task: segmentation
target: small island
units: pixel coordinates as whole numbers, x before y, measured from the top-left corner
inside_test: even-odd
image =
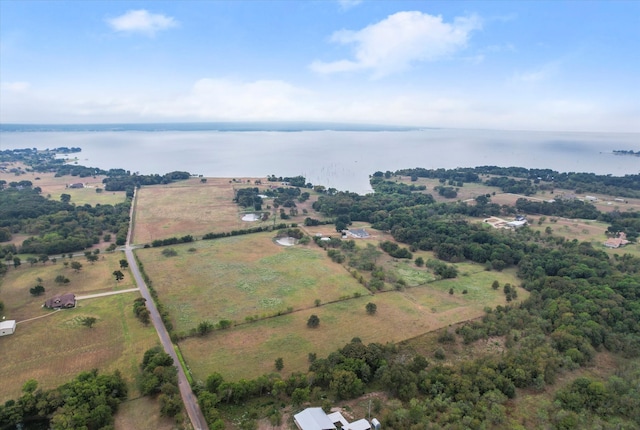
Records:
[[[640,150],[636,151],[630,150],[614,150],[613,153],[615,155],[635,156],[637,157],[640,156]]]

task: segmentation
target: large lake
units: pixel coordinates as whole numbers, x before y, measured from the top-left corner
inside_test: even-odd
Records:
[[[470,130],[428,129],[401,131],[331,131],[315,130],[288,132],[274,131],[111,131],[0,132],[0,149],[74,147],[82,147],[78,164],[106,169],[121,168],[145,174],[182,170],[211,177],[254,177],[270,175],[287,176],[303,175],[312,183],[360,193],[370,192],[369,175],[379,170],[383,171],[414,167],[435,168],[471,167],[485,165],[549,168],[561,172],[590,172],[617,176],[640,173],[640,157],[614,156],[612,150],[640,150],[640,134],[531,132]]]

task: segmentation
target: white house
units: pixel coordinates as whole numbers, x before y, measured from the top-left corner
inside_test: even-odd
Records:
[[[0,336],[10,335],[14,333],[16,328],[16,321],[14,320],[6,320],[8,321],[4,321],[0,322]]]

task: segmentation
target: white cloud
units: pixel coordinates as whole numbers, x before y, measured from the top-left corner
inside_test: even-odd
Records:
[[[296,87],[286,82],[278,80],[261,80],[249,82],[221,79],[204,78],[196,81],[188,95],[176,99],[150,103],[143,109],[146,115],[159,115],[165,117],[194,117],[212,120],[246,118],[252,120],[277,120],[295,113],[300,113],[303,105],[303,100],[310,92]]]
[[[560,62],[554,61],[543,65],[535,69],[523,72],[517,72],[511,77],[511,81],[517,83],[535,83],[548,80],[558,73],[559,66]]]
[[[2,83],[0,97],[0,122],[53,123],[90,123],[210,121],[317,121],[367,123],[464,128],[638,132],[636,105],[610,105],[603,101],[586,97],[538,97],[533,100],[523,99],[516,94],[490,98],[481,93],[454,92],[445,88],[418,88],[390,91],[382,86],[365,83],[347,88],[328,83],[326,87],[303,88],[282,80],[265,80],[247,81],[219,78],[205,78],[196,81],[186,89],[125,91],[100,89],[90,94],[85,91],[69,91],[65,88],[33,89],[23,92],[9,91],[15,86]]]
[[[157,32],[178,26],[179,23],[172,17],[161,14],[155,14],[143,9],[141,10],[131,10],[118,17],[105,20],[114,31],[129,33],[141,33],[151,37]]]
[[[480,29],[482,25],[480,18],[474,15],[466,17],[458,17],[451,23],[445,23],[441,16],[434,16],[416,11],[396,13],[377,23],[368,26],[358,31],[344,30],[334,33],[330,41],[345,45],[354,45],[354,58],[327,62],[316,60],[309,67],[314,71],[322,74],[363,70],[371,70],[377,78],[391,74],[405,69],[415,62],[424,61],[434,61],[446,58],[465,47],[472,31]]]
[[[362,0],[338,0],[339,5],[342,10],[347,10],[352,8],[362,3]]]
[[[5,91],[16,92],[22,92],[26,91],[30,88],[30,84],[27,82],[21,81],[18,81],[14,82],[8,82],[0,84],[0,88]]]

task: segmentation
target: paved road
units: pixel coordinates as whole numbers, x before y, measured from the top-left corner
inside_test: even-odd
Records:
[[[208,426],[200,409],[197,399],[192,390],[189,384],[183,369],[179,362],[178,358],[169,335],[164,325],[146,284],[143,279],[134,257],[133,250],[135,248],[130,245],[130,240],[133,228],[133,219],[137,195],[137,192],[133,199],[131,209],[129,230],[124,251],[131,271],[143,297],[147,300],[146,304],[150,314],[151,320],[157,332],[165,352],[170,355],[173,359],[177,369],[178,381],[180,391],[186,411],[195,430],[208,430]]]

